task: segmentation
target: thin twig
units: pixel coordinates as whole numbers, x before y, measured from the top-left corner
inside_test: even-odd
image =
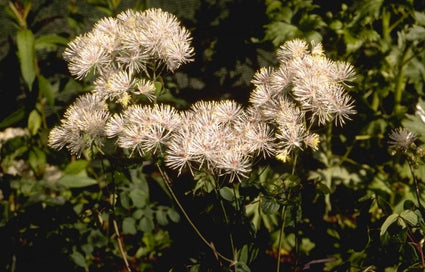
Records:
[[[423,244],[420,242],[416,242],[412,235],[410,230],[408,230],[407,233],[408,238],[412,241],[410,243],[414,245],[420,256],[421,262],[422,267],[425,267],[425,257],[423,251]]]
[[[413,179],[415,184],[415,191],[418,204],[419,209],[422,209],[423,207],[421,203],[420,196],[419,186],[418,181],[414,172],[413,166],[412,165],[412,161],[411,163],[409,159],[408,161],[409,169],[410,169],[412,176]]]
[[[200,238],[213,252],[216,257],[219,257],[224,260],[230,263],[231,263],[235,262],[231,259],[226,257],[219,252],[217,250],[214,246],[212,242],[210,242],[205,238],[197,227],[186,212],[184,208],[175,194],[171,186],[171,181],[167,174],[166,173],[158,163],[157,167],[161,175],[164,180],[167,187],[173,199],[176,203],[180,209],[186,219],[195,232]]]
[[[123,247],[123,245],[117,222],[115,216],[116,196],[116,189],[114,176],[114,172],[112,170],[112,183],[113,187],[112,198],[109,199],[111,205],[113,218],[112,219],[113,226],[114,228],[114,232],[117,237],[117,239],[119,250],[128,272],[132,272],[128,262],[126,253]],[[103,161],[103,157],[101,156],[100,160],[103,174],[104,174],[104,176],[106,172],[106,168]],[[107,188],[108,192],[109,190],[108,185]],[[106,176],[105,176],[105,180],[106,180]]]
[[[127,271],[131,272],[131,267],[130,269],[129,263],[127,259],[125,249],[124,251],[123,245],[121,240],[121,236],[119,230],[116,219],[114,218],[112,219],[113,223],[115,235],[117,236],[117,240],[119,248],[119,250],[126,266]]]
[[[285,204],[282,208],[282,212],[281,215],[282,221],[281,228],[279,233],[278,244],[278,254],[277,261],[276,272],[278,272],[280,271],[281,247],[282,239],[284,231],[285,224],[286,210],[286,206]]]

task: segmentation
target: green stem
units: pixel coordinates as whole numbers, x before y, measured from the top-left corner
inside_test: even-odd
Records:
[[[116,200],[116,189],[114,177],[114,172],[112,172],[112,183],[113,187],[112,198],[109,199],[112,208],[112,223],[114,231],[118,245],[118,248],[125,265],[128,272],[132,272],[127,258],[127,254],[124,248],[124,247],[121,235],[119,229],[115,214]],[[106,173],[106,169],[103,156],[101,154],[100,159],[102,171],[103,177],[107,182]],[[111,196],[110,192],[108,196]],[[93,151],[92,149],[92,154],[94,154]],[[108,189],[108,185],[106,185],[107,187]]]
[[[276,272],[280,272],[281,254],[281,248],[282,240],[284,232],[285,223],[286,211],[286,206],[285,204],[282,208],[281,216],[282,220],[281,228],[279,233],[278,244],[278,254],[277,261]]]
[[[223,200],[220,195],[219,193],[217,183],[214,189],[216,196],[217,200],[218,199],[222,210],[226,225],[229,226],[229,218],[227,214],[226,210],[224,206]],[[233,236],[231,230],[229,232],[229,237],[232,253],[235,254],[235,250]]]
[[[378,109],[380,101],[380,97],[378,92],[376,90],[373,94],[373,98],[370,106],[373,111],[376,112]]]
[[[115,220],[115,216],[112,220],[115,234],[117,236],[117,240],[120,253],[124,261],[126,268],[128,272],[131,272],[131,269],[129,263],[127,259],[125,249],[124,251],[122,240],[121,242],[121,237],[116,219]]]
[[[282,239],[283,237],[285,224],[286,212],[286,206],[285,204],[282,208],[281,217],[282,222],[279,234],[278,241],[278,254],[277,261],[276,272],[280,272],[281,254]],[[298,154],[296,152],[294,158],[294,164],[293,162],[291,174],[293,175],[295,174],[296,166],[298,158]],[[287,196],[287,200],[289,200],[291,198],[291,194],[290,189]]]
[[[32,5],[30,1],[26,6],[25,6],[23,14],[20,13],[14,3],[11,1],[8,2],[9,6],[10,10],[11,10],[19,24],[19,26],[23,29],[27,29],[27,27],[26,18]]]
[[[397,115],[401,113],[401,105],[403,90],[405,86],[405,79],[406,61],[409,57],[410,51],[411,51],[412,43],[411,45],[407,47],[403,54],[401,61],[400,60],[399,72],[396,79],[395,93],[394,96],[394,111],[393,113]]]
[[[415,191],[418,204],[419,209],[423,210],[422,209],[423,206],[422,206],[420,198],[420,193],[418,181],[416,175],[415,175],[413,167],[412,162],[411,163],[409,159],[408,162],[408,163],[411,174],[415,184]]]
[[[173,199],[176,203],[186,219],[195,232],[204,243],[212,250],[216,257],[219,257],[224,260],[230,263],[234,263],[231,259],[226,257],[216,250],[216,249],[213,244],[213,243],[210,242],[205,238],[197,227],[186,212],[184,208],[175,194],[171,186],[171,181],[167,174],[166,173],[158,163],[157,167]]]

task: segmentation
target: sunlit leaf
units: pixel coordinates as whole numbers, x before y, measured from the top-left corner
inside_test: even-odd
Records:
[[[228,187],[224,186],[226,187],[221,188],[219,191],[219,192],[221,196],[222,197],[226,200],[229,201],[233,201],[234,197],[234,193],[232,189]]]
[[[388,216],[384,222],[381,227],[380,234],[381,236],[385,234],[390,225],[391,225],[398,220],[399,216],[399,214],[390,214],[392,215]]]
[[[91,186],[97,184],[96,180],[89,177],[78,175],[64,175],[64,176],[60,178],[57,182],[58,183],[65,186],[69,188],[81,188]]]
[[[35,109],[31,111],[28,118],[28,123],[27,125],[31,135],[33,135],[37,134],[38,131],[41,126],[42,120],[40,115],[36,109]]]
[[[400,217],[411,226],[416,226],[418,222],[418,217],[416,213],[414,211],[410,210],[405,210],[400,213]]]
[[[86,171],[86,168],[88,164],[88,161],[84,160],[77,160],[70,162],[67,166],[64,171],[65,174],[70,175],[76,175]]]
[[[26,29],[22,29],[17,32],[17,45],[18,51],[17,53],[19,58],[22,76],[23,76],[24,80],[28,86],[29,90],[33,89],[32,88],[32,84],[36,76],[35,57],[34,40],[34,36],[31,30]]]

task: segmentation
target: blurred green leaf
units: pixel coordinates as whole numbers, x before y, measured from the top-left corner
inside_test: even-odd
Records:
[[[46,164],[46,155],[44,151],[38,147],[34,147],[30,150],[29,154],[28,161],[35,174],[38,176],[42,176],[45,170]]]
[[[31,111],[28,118],[28,125],[27,123],[28,129],[31,135],[36,135],[41,126],[42,120],[40,115],[36,109],[35,109]]]
[[[13,112],[3,119],[0,123],[0,129],[2,129],[10,126],[24,119],[25,115],[25,109],[24,107],[20,107],[20,108]]]
[[[168,217],[170,218],[172,222],[177,223],[180,221],[180,214],[176,211],[174,209],[170,208],[167,213]]]
[[[411,226],[416,226],[418,222],[418,217],[416,213],[414,211],[410,210],[405,210],[400,213],[400,217],[404,220]]]
[[[140,189],[135,189],[130,191],[129,196],[132,201],[133,205],[138,208],[142,208],[145,207],[148,202],[149,196],[147,193]]]
[[[165,210],[161,208],[159,208],[156,212],[156,214],[155,212],[156,218],[157,220],[160,225],[164,226],[168,224],[167,214],[166,210]]]
[[[87,268],[87,264],[84,256],[74,248],[74,249],[70,256],[71,258],[74,262],[77,265],[84,268]]]
[[[424,26],[425,26],[425,12],[415,11],[414,12],[414,16],[413,16],[418,24]]]
[[[408,31],[406,35],[406,39],[410,41],[421,41],[425,40],[425,27],[420,26],[416,25],[413,25]]]
[[[279,210],[280,206],[276,199],[272,197],[263,197],[261,200],[261,207],[262,211],[266,214],[273,214],[277,212]]]
[[[83,172],[85,172],[88,164],[88,161],[86,160],[77,160],[70,162],[66,167],[63,174],[70,175],[77,175]]]
[[[85,176],[77,175],[64,175],[64,176],[59,179],[58,179],[57,183],[58,183],[65,186],[69,188],[81,188],[91,186],[97,184],[96,180]]]
[[[130,199],[128,192],[127,192],[124,191],[120,193],[120,198],[119,196],[121,206],[125,209],[129,209],[131,208]]]
[[[245,263],[241,262],[238,261],[235,265],[235,272],[248,272],[252,271],[250,269]]]
[[[220,194],[222,198],[228,201],[233,201],[234,199],[234,193],[232,189],[226,186],[224,187],[222,187],[219,191]]]
[[[36,60],[35,57],[34,40],[34,36],[31,30],[26,29],[22,29],[17,32],[17,44],[18,52],[17,52],[20,62],[21,72],[24,79],[30,91],[32,90],[32,84],[36,76],[36,68],[35,64]]]
[[[388,216],[384,222],[381,227],[380,234],[381,236],[385,234],[390,225],[391,225],[398,220],[399,216],[399,214],[390,214],[392,215]]]
[[[40,91],[46,99],[47,102],[50,107],[54,106],[55,100],[55,91],[53,87],[50,83],[44,76],[40,75],[37,76],[37,77]]]
[[[67,39],[56,34],[51,34],[47,35],[44,35],[39,37],[35,39],[34,44],[35,51],[36,50],[48,50],[50,51],[57,50],[58,45],[65,46],[69,43],[68,39]]]
[[[241,261],[239,262],[247,263],[248,261],[248,245],[243,245],[241,249],[239,250],[238,255],[238,262]]]
[[[147,217],[142,217],[144,218],[141,218],[138,225],[138,229],[144,232],[150,233],[151,232],[152,232],[155,226],[153,221],[152,219]]]
[[[137,233],[136,224],[136,222],[134,218],[130,217],[125,217],[122,224],[122,234],[127,235],[133,235]]]
[[[136,209],[138,210],[134,211],[132,217],[133,215],[133,218],[137,219],[135,220],[141,219],[144,213],[145,212],[141,209]]]

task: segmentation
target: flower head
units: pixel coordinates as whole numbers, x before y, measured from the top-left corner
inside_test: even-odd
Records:
[[[60,125],[51,130],[48,142],[49,146],[55,149],[61,149],[65,147],[74,155],[80,156],[83,151],[84,150],[93,145],[100,147],[102,146],[102,141],[106,134],[105,129],[106,123],[109,119],[110,115],[107,109],[106,104],[95,95],[91,94],[87,94],[78,98],[74,104],[70,106],[64,114],[65,118],[62,120]]]
[[[417,138],[416,134],[404,128],[398,128],[393,130],[392,130],[389,136],[389,140],[388,142],[392,148],[405,152],[409,149]]]

